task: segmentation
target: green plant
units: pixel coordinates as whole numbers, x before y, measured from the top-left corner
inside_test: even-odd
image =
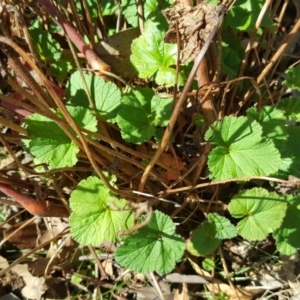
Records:
[[[164,39],[169,27],[160,10],[169,8],[169,1],[162,1],[162,6],[158,8],[155,1],[144,1],[144,32],[132,42],[130,60],[138,75],[138,80],[131,86],[121,87],[96,75],[86,74],[81,71],[74,72],[67,81],[64,102],[57,100],[50,110],[36,105],[38,112],[27,116],[20,131],[25,129],[29,139],[22,138],[27,150],[32,154],[36,165],[47,165],[48,172],[84,171],[73,187],[70,197],[70,225],[73,238],[81,244],[99,246],[103,241],[122,242],[115,252],[117,262],[129,269],[144,273],[158,272],[164,274],[171,272],[182,257],[185,249],[195,256],[211,255],[227,239],[232,239],[238,235],[250,242],[263,240],[270,236],[274,237],[278,252],[287,255],[295,253],[300,247],[299,238],[300,199],[296,192],[283,192],[275,188],[278,182],[288,184],[289,176],[299,177],[300,163],[299,141],[300,101],[298,96],[283,98],[284,92],[279,95],[268,86],[273,79],[269,65],[256,74],[251,64],[256,68],[261,64],[247,53],[238,41],[247,33],[251,38],[249,45],[261,40],[266,31],[271,32],[276,30],[268,9],[258,28],[256,22],[264,4],[262,0],[241,0],[235,2],[224,21],[221,31],[222,42],[215,42],[210,54],[213,59],[203,61],[199,68],[202,72],[197,81],[190,82],[193,87],[198,86],[198,92],[185,91],[183,87],[188,80],[192,63],[179,63],[177,44],[167,44]],[[158,201],[167,198],[170,202],[197,194],[216,201],[223,209],[223,215],[209,210],[197,218],[197,226],[192,222],[187,233],[167,215],[174,216],[172,204],[149,204],[143,190]],[[43,60],[51,62],[53,58],[60,58],[58,47],[49,35],[34,27],[31,32],[37,51]],[[122,1],[121,9],[129,24],[136,27],[139,22],[136,1]],[[293,67],[286,71],[282,90],[289,88],[300,90],[299,67]],[[192,110],[185,104],[178,109],[178,118],[174,116],[179,97],[191,97]],[[261,41],[259,50],[266,54],[271,47]],[[70,69],[66,68],[61,76],[57,72],[52,73],[60,82]],[[107,76],[107,68],[98,62],[97,72],[101,67]],[[50,42],[44,45],[40,43],[41,36]],[[169,137],[166,147],[162,147],[165,136]],[[119,232],[131,233],[125,239]],[[208,68],[210,72],[202,71],[203,63]],[[107,13],[112,15],[117,9],[111,8]],[[220,299],[226,299],[225,295],[220,294]],[[270,103],[269,94],[272,100],[276,105]],[[181,218],[188,218],[183,212]],[[215,62],[220,58],[219,67]],[[195,151],[202,156],[197,158]],[[214,193],[218,186],[219,194]],[[156,155],[161,150],[164,154]],[[207,176],[207,181],[200,179]]]
[[[234,180],[239,181],[268,176],[283,177],[290,175],[299,175],[296,167],[300,158],[294,148],[287,145],[297,140],[299,129],[292,125],[286,127],[285,123],[287,118],[299,119],[296,109],[290,105],[297,105],[298,98],[281,101],[278,107],[264,105],[260,109],[250,108],[245,115],[240,117],[226,116],[212,124],[206,132],[205,139],[213,147],[208,155],[208,173],[214,184]],[[83,129],[87,138],[95,141],[96,137],[93,133],[97,131],[97,121],[95,112],[106,121],[119,126],[123,141],[140,144],[156,136],[160,126],[167,126],[172,113],[172,98],[159,98],[151,88],[136,88],[122,95],[120,91],[115,85],[96,76],[85,74],[83,79],[78,72],[72,75],[67,84],[66,107],[69,113],[79,127]],[[279,250],[284,254],[292,254],[300,245],[288,242],[288,236],[292,233],[285,231],[282,227],[289,218],[291,204],[295,209],[292,213],[297,214],[297,197],[288,201],[286,196],[268,192],[262,188],[245,189],[233,197],[228,207],[229,213],[235,218],[243,218],[235,227],[224,217],[213,214],[192,234],[188,246],[191,252],[204,255],[212,253],[220,244],[221,240],[231,238],[239,234],[249,241],[265,239],[269,233],[273,233],[280,246]],[[118,230],[128,229],[132,224],[124,206],[125,200],[117,200],[101,180],[94,177],[90,177],[80,183],[71,195],[70,202],[72,213],[70,220],[73,237],[83,244],[99,245],[104,239],[115,241]],[[144,32],[139,38],[133,41],[131,60],[138,71],[139,77],[153,79],[155,83],[170,87],[175,83],[176,69],[171,66],[176,64],[176,45],[165,44],[162,39],[166,31],[166,22],[153,20],[163,20],[156,13],[147,21]],[[30,151],[36,158],[36,163],[46,163],[51,168],[71,167],[76,165],[79,148],[53,120],[34,114],[25,119],[25,127],[32,141],[26,144]],[[249,9],[250,0],[243,5],[236,4],[229,13],[223,31],[242,30],[252,30],[255,18],[251,9],[251,18],[246,13]],[[165,273],[171,270],[178,258],[169,258],[172,267],[164,268],[150,266],[140,269],[128,255],[125,263],[121,257],[131,250],[126,248],[126,242],[131,243],[134,235],[128,237],[117,252],[117,260],[131,268],[146,272],[155,270]],[[142,242],[135,244],[136,251],[143,247],[143,236],[151,233],[151,219],[149,224],[136,233],[136,238]],[[295,68],[288,71],[286,85],[295,88],[300,88],[293,75],[299,69]],[[162,228],[156,233],[158,241],[165,235],[173,235]],[[86,82],[88,90],[94,102],[91,108],[82,80]],[[230,40],[222,44],[222,54],[228,55]],[[123,1],[125,17],[131,20],[132,15]],[[261,26],[272,26],[271,19],[267,16]],[[184,84],[184,74],[182,70],[178,78],[178,85]],[[234,75],[237,71],[231,71],[223,65],[224,73]],[[55,115],[63,121],[63,116],[58,109]],[[261,9],[261,4],[257,1],[255,14]],[[245,12],[245,19],[240,21],[240,15]],[[145,13],[145,18],[150,17],[152,13]],[[91,203],[85,207],[87,197]],[[99,216],[95,213],[99,204]],[[109,220],[104,218],[109,211]],[[158,252],[165,253],[162,247]],[[262,223],[266,218],[269,223]],[[294,230],[299,230],[295,223]]]

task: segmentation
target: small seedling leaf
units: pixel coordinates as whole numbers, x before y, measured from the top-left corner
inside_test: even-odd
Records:
[[[185,247],[184,243],[179,235],[175,234],[175,225],[171,219],[171,218],[159,211],[155,211],[150,221],[147,225],[125,239],[124,244],[117,249],[115,254],[116,260],[119,264],[128,269],[137,271],[146,274],[156,271],[162,274],[166,274],[173,270],[176,264],[182,257]],[[141,221],[145,220],[144,215],[141,220]]]
[[[159,29],[161,26],[161,22],[167,22],[162,19],[160,22],[148,21],[146,24],[144,33],[138,38],[134,40],[131,47],[132,53],[130,60],[138,72],[140,78],[154,78],[155,82],[160,85],[164,85],[168,87],[173,86],[175,82],[176,70],[173,66],[176,66],[177,49],[177,45],[173,44],[167,44],[163,42],[165,32]],[[185,79],[180,71],[178,79],[178,85],[183,85]]]
[[[221,242],[221,240],[217,238],[216,237],[217,232],[215,223],[211,223],[207,221],[205,221],[201,226],[194,231],[191,238],[187,243],[187,250],[192,254],[196,256],[207,255],[211,254],[217,249]]]
[[[88,89],[97,111],[101,117],[110,122],[114,122],[121,102],[121,92],[115,84],[111,82],[105,82],[103,78],[94,75],[84,74],[83,77],[86,82]],[[67,85],[66,97],[68,105],[85,107],[86,108],[91,108],[86,91],[86,89],[79,71],[72,74],[69,81]]]
[[[284,198],[275,193],[270,193],[266,190],[262,188],[254,188],[250,190],[245,190],[241,192],[232,199],[228,207],[229,211],[234,218],[244,218],[238,223],[237,227],[238,233],[246,239],[251,241],[258,240],[262,240],[267,237],[268,234],[279,228],[286,214],[287,205]]]
[[[251,176],[266,176],[277,171],[282,163],[279,152],[275,147],[272,141],[268,140],[263,140],[261,136],[262,132],[262,128],[257,122],[245,117],[226,117],[220,121],[215,122],[209,129],[204,138],[209,141],[215,148],[210,152],[208,160],[208,165],[211,172],[211,177],[215,180],[222,180],[232,178]]]
[[[210,272],[214,270],[216,266],[215,261],[210,258],[205,258],[202,263],[202,268],[207,271]]]
[[[81,244],[88,245],[98,246],[105,240],[113,242],[118,241],[117,233],[122,230],[126,230],[133,225],[133,213],[125,209],[126,200],[117,198],[110,191],[98,177],[92,176],[80,182],[72,193],[70,199],[70,205],[72,212],[70,218],[70,224],[72,237]]]

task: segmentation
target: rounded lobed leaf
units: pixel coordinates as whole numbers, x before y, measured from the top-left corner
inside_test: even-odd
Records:
[[[114,242],[118,240],[117,233],[122,230],[126,230],[133,225],[133,213],[124,209],[127,200],[121,200],[115,197],[100,179],[97,177],[92,176],[80,182],[72,193],[70,199],[70,205],[72,212],[69,220],[70,224],[72,237],[81,244],[88,245],[99,246],[103,241],[105,239],[109,241]]]
[[[257,240],[262,240],[266,238],[268,234],[279,228],[286,214],[287,204],[283,197],[275,193],[270,193],[266,190],[262,188],[254,188],[250,190],[245,190],[241,192],[232,199],[228,207],[229,211],[234,218],[244,218],[238,223],[237,227],[238,233],[245,238],[252,241]]]
[[[175,225],[170,218],[161,212],[155,211],[151,219],[147,225],[125,239],[124,244],[117,248],[115,255],[116,260],[119,264],[126,268],[146,274],[156,271],[162,274],[166,274],[173,270],[176,262],[180,260],[183,254],[185,247],[184,243],[179,235],[175,234]],[[141,217],[141,221],[145,219],[145,217]]]

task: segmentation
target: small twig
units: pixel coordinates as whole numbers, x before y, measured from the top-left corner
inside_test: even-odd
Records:
[[[100,280],[104,280],[108,278],[108,277],[99,259],[97,254],[94,249],[90,244],[88,247],[94,259],[95,260],[99,270],[100,270],[101,275]]]
[[[226,262],[221,247],[219,247],[219,254],[221,259],[222,265],[226,275],[226,279],[227,279],[231,288],[235,293],[237,298],[239,298],[238,295],[237,291],[230,277]]]
[[[142,3],[142,0],[136,0],[137,9],[138,13],[139,26],[141,34],[143,34],[144,30],[144,15]]]
[[[145,210],[137,212],[140,216],[142,213],[146,213],[146,219],[142,222],[135,224],[134,226],[127,230],[125,230],[118,232],[118,236],[124,236],[129,235],[135,232],[141,228],[147,225],[150,220],[151,220],[153,211],[152,206],[148,205],[149,204],[148,201],[143,203],[142,204],[143,208],[144,206],[147,207]],[[141,205],[141,203],[136,204],[139,205]],[[136,218],[139,216],[135,216]]]
[[[54,241],[60,238],[66,234],[69,233],[69,230],[67,230],[63,232],[58,234],[54,237],[41,244],[37,247],[28,252],[19,258],[13,261],[9,266],[5,268],[0,271],[0,277],[7,273],[10,270],[21,262],[26,258],[32,256],[30,255],[36,254],[37,250],[44,248],[47,245],[53,241]]]
[[[203,183],[192,186],[187,186],[180,188],[169,190],[167,190],[161,193],[161,197],[168,194],[172,194],[195,189],[206,187],[222,184],[225,184],[230,182],[247,181],[255,179],[262,180],[271,181],[289,184],[300,186],[300,181],[293,182],[293,181],[284,180],[272,177],[261,176],[251,176],[247,177],[234,178],[218,181]]]
[[[156,290],[158,293],[161,300],[165,300],[165,298],[157,281],[155,277],[153,271],[152,273],[151,271],[150,276],[153,282],[153,284],[156,289]]]

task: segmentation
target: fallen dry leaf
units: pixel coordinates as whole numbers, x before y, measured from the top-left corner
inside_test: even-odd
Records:
[[[201,47],[208,38],[208,37],[218,23],[219,16],[226,11],[226,7],[222,5],[216,6],[206,2],[207,1],[202,1],[200,4],[194,7],[184,5],[183,3],[176,3],[170,8],[162,11],[170,25],[170,27],[163,40],[167,43],[177,43],[177,29],[179,35],[180,57],[181,63],[186,63],[192,61],[199,53]]]
[[[229,284],[225,283],[224,283],[220,280],[211,277],[210,273],[202,269],[197,263],[193,261],[194,260],[190,258],[188,259],[196,273],[202,276],[207,280],[212,282],[214,283],[210,283],[206,284],[207,289],[213,294],[211,295],[215,295],[219,293],[223,293],[230,297],[229,298],[229,299],[234,300],[249,300],[253,299],[253,297],[263,292],[264,290],[262,289],[248,290],[244,288],[235,287],[235,285],[233,289]]]
[[[161,162],[165,164],[167,166],[173,169],[168,171],[167,171],[162,174],[162,177],[168,180],[177,180],[180,175],[180,171],[183,169],[184,165],[184,164],[180,159],[179,157],[175,157],[172,155],[167,153],[163,153],[160,158]]]
[[[42,295],[44,294],[46,290],[45,279],[34,276],[29,272],[27,264],[17,264],[16,266],[12,267],[10,271],[5,274],[5,276],[14,276],[14,280],[20,284],[19,282],[23,283],[22,284],[19,288],[21,288],[21,293],[24,298],[33,299],[41,299]],[[9,265],[6,259],[0,256],[0,269],[4,269],[5,268]],[[12,277],[9,277],[10,281],[12,281]],[[2,277],[1,281],[5,280],[5,278],[3,279]],[[17,279],[22,279],[22,281],[21,281]]]

